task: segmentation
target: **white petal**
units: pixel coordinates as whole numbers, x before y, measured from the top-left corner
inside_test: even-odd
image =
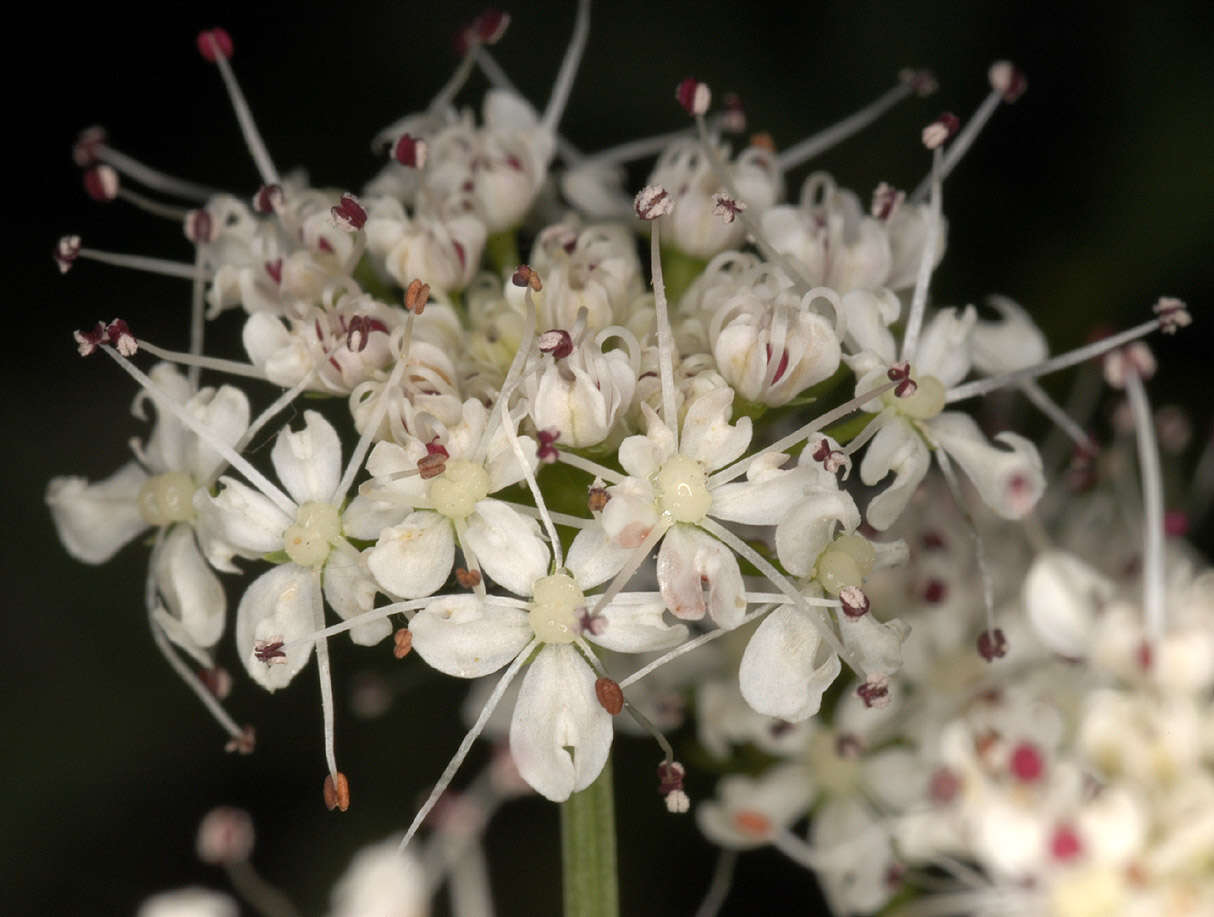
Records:
[[[332,550],[323,570],[323,587],[325,596],[330,606],[344,621],[373,609],[378,587],[366,566],[366,556],[370,549],[360,553],[342,539]],[[365,646],[372,646],[389,636],[394,629],[387,617],[356,625],[349,632],[352,642]]]
[[[989,296],[986,302],[1000,313],[1001,321],[977,321],[970,338],[974,366],[983,373],[994,375],[1021,369],[1046,360],[1049,352],[1045,336],[1022,307],[1005,296]]]
[[[799,576],[809,576],[820,554],[832,542],[840,526],[845,532],[853,532],[860,522],[859,512],[851,495],[836,488],[815,488],[792,505],[785,518],[776,526],[775,539],[778,557],[787,572]]]
[[[638,653],[667,649],[677,645],[688,637],[688,628],[682,624],[669,624],[664,618],[665,604],[660,598],[652,602],[641,604],[610,604],[599,612],[605,619],[600,633],[586,635],[587,639],[596,644],[617,652]],[[587,601],[593,604],[595,598],[591,595]]]
[[[837,914],[874,913],[881,909],[897,887],[888,881],[889,871],[895,862],[888,832],[868,806],[855,797],[845,796],[830,799],[814,814],[811,838],[814,847],[824,852],[827,862],[817,871],[832,912]]]
[[[706,801],[697,807],[696,813],[698,826],[715,843],[731,849],[748,849],[768,843],[775,832],[788,827],[808,810],[813,794],[811,778],[803,766],[795,764],[781,764],[770,769],[757,779],[734,774],[721,780],[717,788],[717,799]]]
[[[837,610],[836,615],[839,622],[840,636],[845,645],[858,656],[866,672],[872,675],[889,676],[901,669],[901,646],[910,631],[910,626],[896,618],[886,622],[880,622],[870,613],[858,618],[852,618]]]
[[[399,838],[390,838],[359,851],[332,889],[332,905],[328,917],[428,917],[430,911],[427,878],[424,870],[411,851],[399,851]]]
[[[521,609],[492,603],[492,598],[482,599],[472,593],[437,597],[413,618],[409,626],[413,639],[413,648],[431,666],[446,674],[464,678],[477,678],[498,670],[515,658],[533,638],[527,612]]]
[[[186,405],[187,411],[204,425],[222,442],[234,446],[247,430],[250,420],[250,410],[248,400],[243,392],[229,385],[225,385],[216,390],[207,388],[196,394]],[[189,432],[185,440],[184,465],[179,470],[188,471],[197,482],[206,482],[225,460],[202,441],[196,434]]]
[[[500,586],[520,596],[530,596],[534,582],[549,572],[550,555],[547,545],[540,536],[537,522],[498,500],[486,499],[477,503],[474,513],[470,516],[463,536],[485,574]]]
[[[893,471],[896,479],[882,492],[871,499],[866,512],[867,522],[878,530],[885,530],[901,515],[918,485],[926,474],[929,463],[929,454],[926,446],[908,423],[896,416],[889,416],[882,421],[883,425],[869,444],[860,468],[861,481],[871,486]]]
[[[271,453],[271,459],[279,479],[296,504],[314,501],[329,501],[333,497],[341,475],[341,445],[337,433],[328,421],[315,411],[305,411],[305,428],[299,432],[284,428],[278,435]]]
[[[662,595],[672,613],[681,618],[691,620],[702,618],[707,610],[719,626],[726,629],[738,626],[745,613],[744,586],[737,560],[731,550],[710,535],[692,526],[680,524],[672,527],[665,535],[657,558],[657,578]]]
[[[451,521],[436,512],[422,510],[410,513],[401,524],[384,530],[367,558],[368,567],[379,584],[392,595],[407,598],[413,598],[431,594],[444,583],[450,574],[454,561],[454,535]]]
[[[385,528],[399,524],[408,513],[410,509],[393,502],[381,501],[360,495],[354,497],[347,506],[341,517],[343,531],[346,536],[367,541],[377,540]]]
[[[1090,652],[1097,627],[1097,617],[1103,606],[1114,597],[1116,590],[1113,583],[1074,556],[1060,551],[1047,551],[1035,559],[1024,580],[1023,601],[1030,623],[1037,634],[1050,650],[1069,658],[1077,659],[1086,657]]]
[[[634,548],[640,545],[658,520],[652,488],[647,480],[628,477],[620,484],[607,488],[610,498],[601,516],[601,523],[606,534],[615,545],[624,548]]]
[[[303,643],[285,650],[285,662],[268,664],[257,659],[253,652],[258,641],[281,640],[285,642],[304,637],[313,632],[313,573],[291,562],[273,568],[260,576],[248,587],[237,609],[236,628],[237,650],[251,677],[271,692],[286,686],[308,661],[312,652],[312,642]]]
[[[931,435],[963,469],[987,505],[1000,516],[1007,519],[1020,519],[1032,510],[1043,493],[1045,484],[1040,455],[1032,442],[1014,433],[1006,432],[996,435],[996,440],[1011,448],[998,449],[988,442],[975,421],[968,415],[957,412],[946,412],[926,423]]]
[[[887,327],[888,303],[896,303],[899,311],[901,303],[889,291],[884,289],[879,291],[853,290],[842,298],[842,307],[847,317],[847,332],[844,339],[857,351],[869,351],[877,355],[886,365],[896,361],[896,345],[893,336]],[[894,311],[894,319],[898,316],[898,311]]]
[[[131,411],[138,417],[144,418],[144,402],[151,401],[156,407],[157,418],[150,435],[142,449],[148,466],[155,474],[170,471],[187,471],[186,454],[186,439],[192,436],[178,419],[156,398],[142,390],[136,397]],[[186,377],[173,365],[166,363],[157,363],[148,374],[158,386],[175,404],[185,405],[193,393]]]
[[[198,547],[193,530],[187,525],[177,525],[170,530],[157,555],[153,572],[157,587],[174,617],[178,619],[193,642],[200,647],[211,647],[217,642],[224,628],[226,611],[226,598],[222,584],[206,563]]]
[[[781,469],[767,475],[761,480],[749,480],[722,485],[713,490],[710,514],[716,518],[753,525],[771,525],[779,523],[817,475],[813,466],[796,466],[789,469]]]
[[[228,477],[220,478],[223,488],[215,498],[201,490],[195,494],[194,503],[199,516],[200,532],[203,548],[211,562],[224,570],[223,564],[214,555],[222,552],[222,546],[229,547],[228,558],[233,552],[241,556],[255,558],[283,549],[283,533],[293,521],[269,499],[249,486]]]
[[[623,567],[633,549],[618,546],[609,539],[602,525],[594,524],[578,532],[565,557],[566,567],[583,590],[591,589],[616,575]]]
[[[703,463],[709,471],[718,469],[734,461],[744,453],[751,440],[752,424],[749,417],[743,417],[735,424],[729,424],[734,390],[723,386],[693,400],[687,408],[682,427],[679,452]]]
[[[625,438],[618,447],[618,459],[622,468],[629,476],[640,479],[645,479],[657,472],[666,457],[658,445],[648,436],[636,435]]]
[[[841,664],[836,654],[820,652],[821,637],[805,611],[789,606],[781,606],[762,621],[747,645],[739,669],[739,685],[744,698],[756,712],[794,722],[804,721],[818,712],[824,692],[841,672]]]
[[[148,526],[138,511],[137,497],[148,475],[132,460],[108,478],[94,484],[81,477],[56,477],[49,482],[45,496],[58,535],[68,553],[78,560],[92,564],[103,563]]]
[[[613,736],[612,719],[596,699],[594,673],[573,646],[544,646],[532,662],[524,678],[510,726],[510,748],[520,775],[540,794],[554,801],[564,801],[574,792],[585,788],[597,778],[607,760]]]
[[[924,328],[916,355],[917,373],[934,376],[947,388],[957,384],[970,372],[970,357],[969,336],[976,320],[976,312],[972,306],[967,306],[958,317],[957,310],[950,308],[940,310]]]

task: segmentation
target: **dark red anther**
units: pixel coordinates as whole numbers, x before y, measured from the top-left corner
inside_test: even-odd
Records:
[[[60,238],[57,242],[53,257],[61,273],[66,274],[71,268],[78,256],[81,248],[81,238],[76,235],[68,235]]]
[[[285,642],[280,638],[256,642],[254,648],[254,655],[257,660],[266,664],[285,663],[286,655],[282,648]]]
[[[504,36],[511,20],[509,13],[495,9],[487,9],[481,13],[466,27],[457,34],[455,41],[456,52],[462,57],[475,45],[494,45]]]
[[[555,359],[562,359],[570,355],[573,350],[573,344],[571,336],[567,331],[560,329],[551,329],[540,335],[538,339],[538,347],[541,352],[549,354]]]
[[[788,349],[784,348],[781,352],[780,358],[777,364],[772,380],[773,385],[779,382],[786,372],[789,364],[790,356]],[[770,344],[766,344],[766,359],[769,366],[771,365],[773,354],[772,348]]]
[[[682,790],[685,773],[684,767],[678,762],[663,762],[658,765],[657,774],[659,781],[659,793],[664,796],[675,791]]]
[[[844,614],[853,619],[862,617],[870,611],[870,601],[866,594],[858,586],[847,586],[838,592]]]
[[[608,622],[604,614],[592,614],[589,608],[583,607],[578,611],[578,624],[580,632],[584,634],[597,635],[601,634],[606,628]]]
[[[688,77],[679,83],[676,89],[675,97],[679,104],[691,115],[703,115],[709,107],[711,96],[708,86],[692,77]]]
[[[406,133],[401,135],[392,150],[393,156],[397,162],[409,168],[420,169],[424,167],[427,150],[427,145],[425,141]]]
[[[1000,627],[983,631],[979,636],[977,642],[977,649],[982,658],[988,662],[992,662],[995,658],[1001,658],[1007,653],[1008,643],[1004,634]]]
[[[92,166],[85,171],[83,181],[86,192],[92,199],[98,202],[105,203],[112,201],[117,197],[120,186],[118,174],[113,168],[106,164],[100,163]]]
[[[518,287],[529,287],[532,291],[537,292],[542,291],[542,282],[538,273],[525,263],[518,266],[512,275],[512,284]]]
[[[537,437],[539,444],[537,451],[537,456],[542,463],[549,464],[556,462],[559,457],[559,453],[555,446],[556,442],[560,435],[560,430],[537,430]]]
[[[212,63],[216,62],[217,58],[221,56],[226,60],[231,58],[234,50],[233,42],[229,34],[223,28],[213,28],[199,33],[196,40],[198,50],[204,59]]]
[[[253,207],[256,212],[263,214],[275,213],[281,211],[286,197],[281,186],[277,184],[269,184],[261,187],[253,198]]]
[[[267,273],[276,285],[280,285],[282,280],[282,259],[277,259],[265,262],[264,267]]]
[[[188,211],[184,221],[184,231],[188,240],[197,245],[206,244],[215,240],[215,223],[209,212],[203,208]]]
[[[107,342],[106,325],[99,321],[93,330],[83,331],[77,330],[72,333],[77,344],[78,353],[82,356],[89,356],[97,350],[101,345]]]
[[[889,703],[889,692],[887,680],[881,676],[869,680],[859,686],[856,691],[857,694],[868,708],[881,707]]]
[[[426,444],[427,455],[439,455],[444,459],[449,458],[449,452],[441,442],[436,438]]]
[[[354,352],[362,352],[367,346],[371,333],[377,331],[386,333],[388,329],[382,321],[368,316],[356,315],[349,320],[346,340],[347,348]]]
[[[931,578],[926,583],[923,590],[923,600],[930,604],[937,604],[943,601],[946,597],[948,593],[947,583],[937,578]]]
[[[348,232],[358,231],[364,227],[367,220],[367,214],[357,197],[345,192],[341,197],[339,203],[331,208],[331,214],[337,227]]]
[[[1053,858],[1060,862],[1067,862],[1080,856],[1083,852],[1083,845],[1077,830],[1071,824],[1063,823],[1055,827],[1050,840],[1050,851]]]

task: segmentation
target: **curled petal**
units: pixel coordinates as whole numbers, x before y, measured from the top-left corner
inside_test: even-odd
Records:
[[[657,472],[663,462],[668,456],[652,438],[642,435],[636,435],[624,438],[618,449],[618,459],[621,466],[628,475],[640,479],[644,479]]]
[[[313,597],[314,579],[312,571],[292,563],[285,563],[271,569],[259,577],[248,587],[237,609],[236,628],[236,643],[239,654],[251,677],[268,690],[274,691],[287,685],[309,660],[313,645],[308,641],[284,650],[285,663],[264,663],[255,656],[255,646],[264,641],[290,641],[305,637],[313,631]]]
[[[224,385],[217,390],[205,387],[186,403],[186,409],[224,443],[234,446],[246,432],[250,421],[250,410],[247,396],[234,386]],[[191,431],[186,437],[185,446],[184,465],[170,470],[186,470],[199,482],[208,481],[225,460]]]
[[[137,508],[137,497],[148,476],[133,460],[106,479],[93,484],[81,477],[56,477],[47,485],[46,498],[58,536],[69,554],[85,563],[100,564],[112,557],[119,549],[147,527]]]
[[[539,652],[524,677],[510,726],[510,748],[520,775],[540,794],[554,801],[564,801],[574,792],[585,788],[600,774],[609,753],[613,735],[612,718],[595,698],[595,674],[572,646],[548,645]]]
[[[710,471],[723,467],[741,456],[749,445],[752,433],[751,418],[743,417],[735,424],[730,424],[733,390],[727,387],[719,387],[699,397],[689,403],[683,422],[680,449],[681,453],[700,462]]]
[[[283,549],[283,533],[293,521],[265,496],[239,481],[225,477],[220,479],[223,488],[215,498],[201,490],[195,494],[194,503],[198,515],[200,541],[209,561],[220,570],[235,570],[231,563],[232,554],[255,559]]]
[[[898,318],[901,306],[900,301],[887,288],[875,291],[865,290],[852,290],[842,298],[842,308],[847,317],[847,330],[845,341],[856,351],[868,351],[878,357],[884,364],[892,364],[896,359],[896,343],[887,326]]]
[[[466,678],[476,678],[496,671],[514,659],[526,646],[533,636],[527,613],[521,609],[492,603],[492,598],[484,599],[471,593],[438,597],[414,617],[409,628],[413,637],[413,648],[431,666],[449,675]]]
[[[366,565],[366,556],[370,549],[359,554],[348,542],[341,540],[332,550],[324,567],[323,586],[325,597],[330,605],[344,621],[370,611],[373,607],[378,587]],[[353,643],[365,646],[372,646],[389,636],[394,628],[387,617],[355,625],[349,632]]]
[[[1025,608],[1032,627],[1048,648],[1068,658],[1083,658],[1089,654],[1096,632],[1097,617],[1104,605],[1114,597],[1116,591],[1113,583],[1074,556],[1060,551],[1048,551],[1035,559],[1024,580],[1023,597]]]
[[[367,496],[357,495],[347,506],[341,517],[343,533],[349,537],[369,541],[377,540],[384,529],[400,523],[411,508],[391,501],[382,501]]]
[[[1045,483],[1040,455],[1032,442],[1014,433],[1005,432],[995,438],[1010,449],[996,449],[986,439],[973,418],[958,412],[946,412],[926,423],[930,434],[939,444],[964,470],[988,506],[1002,518],[1019,519],[1031,511],[1044,491]]]
[[[860,522],[859,512],[851,495],[836,488],[814,487],[799,500],[792,504],[785,517],[777,526],[775,536],[777,554],[781,563],[789,573],[799,576],[810,576],[818,557],[834,538],[839,528],[848,533],[854,531]]]
[[[635,548],[642,542],[654,525],[658,524],[658,514],[655,507],[652,488],[647,481],[629,477],[620,484],[608,488],[610,499],[603,511],[601,521],[605,533],[613,543],[623,548]]]
[[[739,684],[744,698],[755,711],[791,722],[803,721],[816,714],[820,707],[823,693],[841,672],[841,663],[837,656],[822,647],[819,632],[804,610],[790,606],[781,606],[764,619],[748,643],[739,668]]]
[[[588,640],[612,651],[630,653],[650,652],[671,648],[687,638],[689,629],[683,624],[668,624],[664,617],[665,603],[660,600],[639,604],[611,603],[599,613],[603,618],[601,630],[585,634]],[[593,596],[587,600],[593,603]]]
[[[485,573],[495,582],[517,595],[530,596],[534,582],[547,574],[550,558],[549,548],[540,535],[538,522],[522,515],[508,505],[498,500],[486,499],[476,504],[476,510],[469,518],[463,536]]]
[[[158,590],[173,616],[180,621],[184,631],[198,647],[211,647],[217,642],[224,628],[226,609],[226,598],[222,585],[205,561],[200,551],[192,529],[184,525],[177,525],[171,529],[155,558],[153,572]]]
[[[987,303],[1000,313],[1001,321],[976,321],[970,339],[974,366],[981,372],[992,375],[1015,371],[1044,361],[1049,353],[1048,344],[1043,333],[1035,324],[1024,309],[1006,296],[988,296]]]
[[[893,619],[887,622],[880,622],[870,613],[857,618],[852,618],[839,611],[836,615],[840,629],[840,636],[844,643],[861,661],[865,672],[871,675],[890,676],[902,668],[901,647],[910,631],[909,625],[899,619]]]
[[[368,568],[381,587],[390,594],[407,598],[415,598],[433,593],[447,580],[453,566],[455,545],[452,525],[447,518],[435,512],[422,510],[410,513],[401,524],[384,530],[367,558]]]
[[[709,514],[720,519],[754,525],[769,525],[777,523],[788,513],[789,509],[813,482],[819,478],[818,469],[808,465],[799,465],[789,469],[770,470],[759,478],[749,473],[764,464],[761,459],[754,462],[748,472],[748,480],[721,485],[712,491],[712,506]]]
[[[908,424],[897,416],[872,421],[884,423],[869,445],[860,468],[861,481],[869,485],[875,484],[892,471],[896,475],[893,483],[870,501],[866,514],[868,523],[878,530],[885,530],[900,516],[918,485],[926,474],[929,463],[929,455],[926,445]]]
[[[728,629],[738,626],[745,613],[744,586],[737,560],[730,549],[710,535],[692,526],[679,524],[672,527],[665,535],[657,558],[657,579],[662,596],[671,612],[681,619],[694,620],[702,618],[707,611],[720,627]]]
[[[947,388],[957,384],[969,373],[971,350],[969,344],[970,334],[976,320],[976,312],[972,306],[967,306],[958,316],[956,308],[941,309],[924,328],[913,367],[916,374],[934,376]]]
[[[296,432],[285,427],[278,435],[271,453],[271,459],[280,481],[297,504],[315,501],[328,501],[333,497],[341,475],[341,446],[337,433],[328,421],[315,411],[305,411],[305,429]]]

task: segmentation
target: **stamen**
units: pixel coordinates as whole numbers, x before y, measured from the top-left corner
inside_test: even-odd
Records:
[[[538,336],[538,349],[542,352],[550,355],[557,360],[567,357],[574,351],[571,335],[566,331],[561,329],[551,329]]]
[[[326,807],[329,811],[339,810],[343,812],[347,811],[350,805],[348,780],[344,774],[339,772],[325,776],[323,787],[323,796]]]
[[[406,600],[375,608],[316,631],[283,643],[280,648],[284,651],[300,646],[308,645],[346,632],[360,625],[387,618],[394,614],[402,613],[409,617],[413,617],[410,613],[422,608],[428,604],[444,597],[432,595],[418,599]]]
[[[605,676],[601,676],[596,680],[595,689],[596,698],[600,704],[610,715],[615,716],[622,712],[624,704],[624,699],[622,691],[617,681]]]
[[[395,658],[399,660],[404,658],[411,652],[413,639],[411,631],[406,627],[402,627],[395,631],[393,637],[393,654]]]
[[[192,356],[200,356],[203,350],[205,333],[205,282],[197,276],[192,284],[191,299],[190,332],[189,352]],[[186,372],[191,391],[197,391],[201,370],[200,366],[191,366]],[[195,251],[195,270],[201,274],[203,266],[203,253],[200,245]],[[205,213],[205,211],[195,211],[195,213]]]
[[[659,364],[662,395],[662,419],[672,433],[674,451],[678,452],[679,422],[673,375],[673,359],[674,343],[669,318],[662,267],[658,218],[671,212],[673,204],[666,190],[658,186],[648,186],[637,195],[634,204],[638,217],[651,223],[651,259],[652,283],[655,300],[657,341],[659,352]]]
[[[677,85],[675,95],[676,100],[691,116],[703,116],[707,111],[711,102],[711,91],[707,84],[701,82],[692,77],[687,77]]]
[[[604,487],[591,487],[588,492],[587,503],[587,507],[591,513],[599,513],[603,511],[610,500],[610,494]],[[1214,455],[1214,447],[1209,450]],[[1214,458],[1210,461],[1214,462]]]
[[[621,689],[625,689],[642,679],[664,665],[688,653],[733,631],[718,628],[687,641],[654,660],[619,682]],[[735,630],[761,617],[774,609],[776,605],[767,605],[749,613],[742,618]],[[781,594],[781,601],[785,598]]]
[[[475,740],[480,734],[514,678],[539,644],[539,640],[532,640],[516,657],[498,682],[472,727],[465,736],[452,759],[444,770],[429,796],[410,824],[398,848],[403,852],[418,829],[451,782]]]
[[[899,83],[858,111],[825,129],[798,142],[779,155],[777,161],[782,171],[790,171],[846,140],[874,122],[899,102],[914,93],[924,97],[935,90],[935,81],[927,71],[904,70],[899,76]]]
[[[537,430],[538,443],[537,456],[540,462],[544,464],[552,464],[558,460],[560,452],[555,445],[560,436],[560,431],[555,429]]]
[[[590,0],[578,0],[577,14],[573,33],[556,78],[546,107],[541,122],[542,129],[554,135],[564,111],[583,55],[588,36],[590,23]]]
[[[587,519],[549,510],[548,514],[556,525],[579,529],[589,528],[596,524],[594,519]],[[507,502],[507,505],[519,512],[532,518],[540,520],[540,514],[536,507]]]
[[[136,339],[139,347],[148,353],[168,362],[200,369],[204,368],[240,377],[268,381],[264,372],[253,365],[225,359],[167,350],[142,339]]]
[[[531,293],[541,291],[543,286],[539,274],[525,264],[519,266],[512,276],[512,281],[515,286],[526,288],[524,323],[518,346],[498,396],[501,401],[508,403],[520,381],[524,366],[531,352],[534,340],[538,310]],[[486,421],[484,433],[474,455],[478,461],[483,459],[487,452],[491,438],[496,431],[497,414],[491,411]]]
[[[679,785],[674,788],[681,789],[682,766],[675,762],[673,748],[664,735],[650,719],[633,705],[625,696],[619,683],[609,677],[601,661],[582,636],[576,636],[575,641],[582,655],[600,677],[596,681],[595,688],[596,698],[606,711],[614,717],[622,711],[626,711],[636,724],[656,741],[664,755],[664,762],[659,768],[659,773],[664,768],[679,768]]]
[[[508,442],[515,456],[534,501],[542,523],[551,545],[556,569],[560,570],[564,568],[561,543],[530,464],[523,451],[514,423],[510,417],[507,400],[503,398],[499,400],[499,408],[502,415],[502,421]]]
[[[1141,324],[1112,336],[1092,343],[1026,368],[962,384],[950,389],[946,396],[946,403],[950,404],[968,398],[980,396],[1018,382],[1036,378],[1077,364],[1112,351],[1128,343],[1151,333],[1163,326],[1163,319],[1159,318]]]
[[[931,178],[931,192],[927,231],[912,297],[901,354],[902,361],[912,361],[915,356],[924,317],[929,283],[934,266],[940,228],[942,201],[942,150],[937,146],[933,151]]]
[[[324,734],[325,754],[330,776],[336,785],[333,789],[337,790],[336,803],[344,812],[348,806],[348,789],[345,785],[345,777],[339,771],[336,763],[335,752],[334,707],[330,661],[326,637],[315,642],[319,676]],[[321,569],[318,565],[312,571],[312,605],[314,626],[320,631],[324,628],[323,590]],[[329,805],[329,783],[326,779],[326,805],[332,810],[334,805]]]
[[[334,225],[339,229],[346,232],[355,232],[361,230],[365,225],[368,214],[357,197],[349,193],[343,193],[337,205],[333,206],[330,210]]]
[[[1018,383],[1018,387],[1032,403],[1036,406],[1067,436],[1084,452],[1094,454],[1099,453],[1099,447],[1089,434],[1035,381],[1027,380]]]
[[[739,460],[732,465],[720,470],[709,476],[707,486],[711,490],[744,474],[754,461],[765,455],[782,452],[818,431],[853,412],[866,403],[894,388],[898,383],[891,381],[847,401],[766,447],[759,452]]]
[[[378,401],[366,425],[352,454],[340,481],[329,502],[338,505],[343,501],[353,482],[354,478],[361,466],[375,434],[378,430],[389,407],[391,393],[397,389],[407,363],[408,353],[402,352],[392,372],[380,393]]]
[[[209,282],[212,278],[209,272],[199,270],[195,265],[144,256],[122,254],[80,247],[80,236],[65,236],[60,239],[55,254],[55,259],[62,273],[66,273],[76,259],[80,257],[119,267],[125,267],[152,273],[192,280],[199,279]]]
[[[714,519],[706,518],[700,522],[700,527],[715,537],[740,557],[750,562],[782,592],[788,601],[809,613],[809,618],[829,648],[863,678],[867,674],[860,660],[842,642],[819,607],[809,604],[799,590],[765,558],[734,534]]]
[[[422,139],[416,138],[406,133],[401,135],[393,148],[393,157],[399,163],[409,168],[420,170],[424,168],[428,150],[428,144]]]
[[[108,145],[105,130],[96,126],[85,130],[79,137],[73,151],[76,163],[85,168],[96,162],[102,162],[112,167],[122,174],[151,189],[195,201],[204,202],[223,193],[218,189],[182,179],[157,170]]]
[[[971,117],[950,148],[940,168],[941,181],[950,174],[974,142],[978,135],[1002,102],[1012,103],[1027,89],[1027,82],[1021,72],[1008,62],[1000,61],[991,66],[989,73],[992,90]],[[911,200],[917,202],[926,194],[931,177],[924,179],[911,195]]]
[[[713,207],[712,214],[721,218],[724,223],[731,224],[747,207],[746,203],[732,198],[723,192],[716,192],[712,197]]]
[[[216,28],[199,33],[197,41],[198,47],[203,57],[217,66],[226,88],[247,146],[264,183],[268,185],[279,184],[278,174],[256,126],[250,109],[228,61],[233,52],[232,40],[225,30]]]
[[[1162,639],[1165,628],[1166,601],[1165,576],[1163,484],[1158,447],[1149,401],[1140,374],[1132,369],[1125,375],[1125,389],[1135,421],[1138,456],[1144,505],[1143,538],[1143,597],[1146,635],[1149,644],[1155,645]]]

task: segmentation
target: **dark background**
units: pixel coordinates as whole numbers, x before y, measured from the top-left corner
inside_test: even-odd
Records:
[[[104,122],[116,146],[169,171],[250,194],[258,183],[216,74],[193,50],[198,28],[223,23],[237,43],[234,65],[279,168],[307,165],[316,184],[357,188],[378,167],[367,142],[378,127],[426,103],[455,65],[450,38],[479,5],[396,2],[352,6],[273,3],[233,12],[209,3],[205,12],[163,5],[153,19],[105,6],[73,11],[44,4],[22,34],[9,33],[7,88],[5,443],[5,636],[0,664],[7,792],[0,836],[0,874],[6,914],[128,913],[153,890],[197,882],[222,886],[222,875],[192,858],[197,818],[219,802],[246,806],[260,829],[255,861],[309,913],[317,913],[354,849],[403,827],[458,741],[460,685],[419,676],[420,659],[394,665],[386,648],[364,650],[334,641],[339,699],[362,668],[385,672],[400,688],[389,714],[370,722],[339,715],[339,751],[353,782],[354,806],[342,817],[323,809],[319,706],[312,668],[273,698],[245,680],[226,640],[220,654],[238,677],[230,708],[259,729],[258,753],[246,759],[223,754],[221,735],[155,653],[140,604],[145,549],[133,544],[103,569],[74,564],[57,543],[41,498],[51,474],[106,475],[126,459],[126,439],[145,430],[126,413],[134,390],[110,363],[76,358],[70,331],[122,314],[147,338],[175,347],[185,344],[188,285],[83,263],[62,279],[49,258],[58,235],[75,231],[96,247],[187,259],[190,249],[175,226],[85,198],[69,151],[77,129]],[[562,132],[587,150],[684,124],[672,88],[688,73],[742,94],[752,125],[785,146],[879,95],[904,64],[931,66],[943,87],[933,99],[905,103],[880,124],[820,160],[843,183],[866,195],[879,180],[912,186],[928,162],[916,138],[920,127],[945,108],[967,117],[986,93],[986,66],[999,56],[1015,59],[1029,75],[1028,95],[1000,113],[945,188],[950,247],[933,289],[940,302],[967,302],[1000,291],[1024,303],[1048,330],[1057,351],[1081,342],[1094,326],[1137,323],[1161,293],[1187,299],[1197,324],[1156,349],[1164,367],[1151,392],[1189,407],[1201,438],[1209,428],[1211,228],[1214,199],[1212,8],[1208,3],[949,4],[628,2],[599,3],[586,58]],[[623,913],[630,915],[691,914],[706,885],[714,854],[689,819],[666,818],[653,792],[653,748],[622,738],[617,753]],[[501,915],[558,914],[560,870],[555,808],[531,799],[508,807],[488,835]],[[521,6],[496,56],[541,108],[572,22],[572,4]],[[752,914],[774,900],[793,912],[816,912],[811,881],[771,852],[744,855],[726,914]],[[239,340],[233,315],[214,332],[221,349]],[[477,101],[480,82],[460,100]]]

